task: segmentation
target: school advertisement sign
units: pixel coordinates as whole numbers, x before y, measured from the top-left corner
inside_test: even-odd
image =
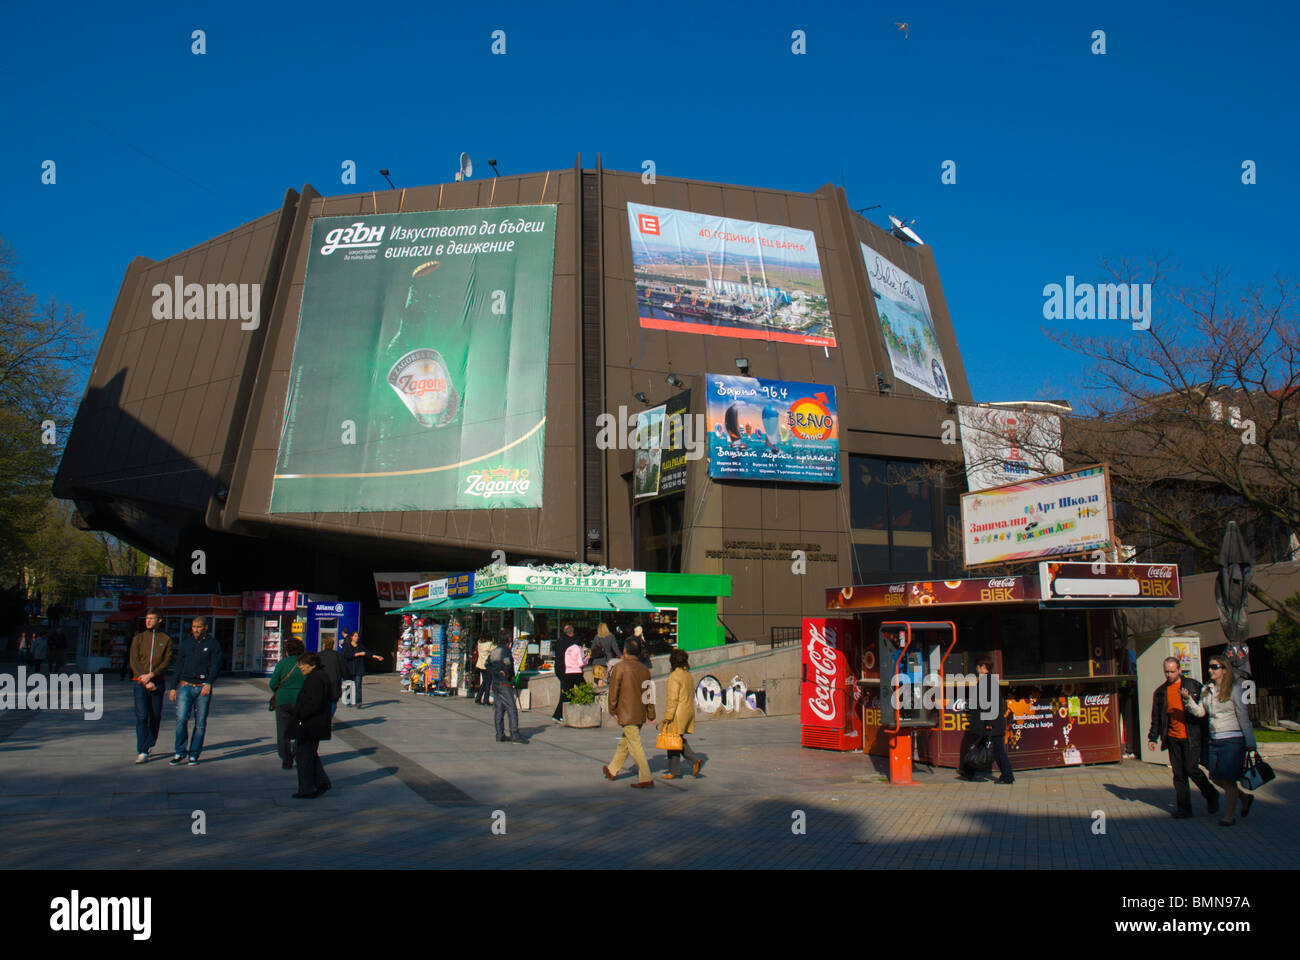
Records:
[[[838,415],[833,386],[710,374],[706,376],[706,421],[708,432],[709,476],[716,479],[743,479],[835,484],[840,482]]]
[[[832,347],[836,346],[814,234],[808,230],[628,202],[627,206],[640,324],[645,328]]]
[[[969,567],[1055,556],[1085,554],[1109,548],[1114,537],[1108,471],[1103,465],[963,495],[961,499],[965,566]]]
[[[923,285],[864,243],[860,243],[886,347],[895,376],[900,380],[928,394],[943,399],[949,399],[952,395],[930,310]]]
[[[366,512],[540,507],[556,213],[554,204],[315,219],[269,512],[273,513]]]

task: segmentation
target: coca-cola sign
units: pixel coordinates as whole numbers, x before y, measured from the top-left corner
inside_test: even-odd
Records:
[[[814,692],[807,700],[809,710],[821,720],[831,723],[837,720],[837,705],[834,693],[840,684],[839,671],[839,659],[837,651],[837,627],[831,623],[806,620],[805,661],[809,668],[808,682],[813,684]]]

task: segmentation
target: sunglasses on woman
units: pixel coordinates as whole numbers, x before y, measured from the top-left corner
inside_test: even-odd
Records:
[[[1223,665],[1215,663],[1211,663],[1209,666],[1209,669],[1214,670],[1220,670],[1224,669]]]

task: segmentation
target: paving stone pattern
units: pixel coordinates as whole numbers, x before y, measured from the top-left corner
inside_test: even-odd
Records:
[[[402,694],[394,677],[367,678],[363,708],[340,707],[335,736],[321,751],[335,788],[319,800],[295,800],[296,774],[279,767],[265,681],[226,678],[216,687],[201,765],[169,767],[174,709],[167,703],[159,748],[146,765],[134,765],[134,717],[129,685],[106,677],[104,717],[94,722],[66,712],[0,713],[0,868],[673,868],[1193,868],[1235,866],[1281,870],[1300,866],[1300,826],[1293,812],[1300,797],[1300,755],[1269,755],[1279,778],[1260,792],[1251,817],[1225,830],[1195,796],[1196,818],[1172,820],[1173,794],[1167,768],[1136,762],[1020,773],[1014,786],[959,782],[950,770],[917,767],[915,787],[884,783],[882,760],[800,748],[798,717],[698,722],[691,746],[709,758],[702,777],[663,782],[667,757],[653,749],[652,727],[643,732],[657,782],[652,790],[628,789],[636,774],[631,760],[616,783],[606,781],[599,770],[613,755],[617,730],[565,728],[552,724],[549,709],[520,713],[527,745],[494,742],[492,710],[471,701]],[[206,836],[191,832],[196,809],[206,813]],[[1105,814],[1105,834],[1093,834],[1094,810]],[[505,834],[493,834],[496,810],[505,814]],[[806,833],[795,834],[795,811],[803,811]]]

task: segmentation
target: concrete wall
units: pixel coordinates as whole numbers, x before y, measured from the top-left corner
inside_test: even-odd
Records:
[[[690,651],[690,669],[697,687],[696,721],[746,718],[797,714],[799,710],[800,646],[794,645],[760,652],[755,643],[742,643]],[[552,712],[559,696],[559,681],[554,675],[532,678],[528,685],[530,710]],[[652,678],[655,689],[655,704],[665,703],[668,657],[664,655],[652,658]],[[699,683],[709,676],[715,678],[723,692],[722,698],[711,700],[698,694]],[[752,709],[738,693],[742,688],[745,693],[762,692],[766,701],[765,709]],[[606,712],[603,718],[603,727],[618,728],[615,720]],[[590,681],[593,672],[588,668],[585,674]],[[716,704],[712,710],[707,708],[710,703]]]

